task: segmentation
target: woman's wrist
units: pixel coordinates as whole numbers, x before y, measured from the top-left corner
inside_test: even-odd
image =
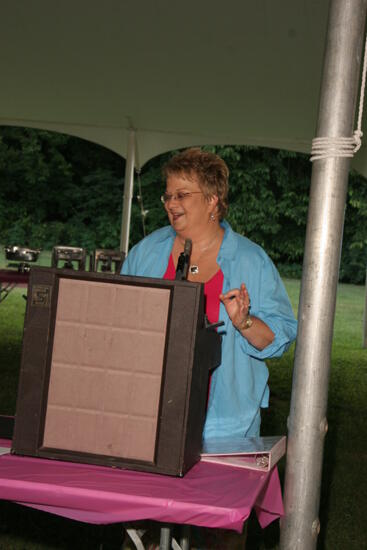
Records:
[[[249,312],[246,316],[236,327],[240,332],[246,331],[248,329],[253,325],[253,320],[250,315]]]

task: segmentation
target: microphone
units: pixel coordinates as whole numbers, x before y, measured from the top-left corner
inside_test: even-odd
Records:
[[[191,253],[192,249],[192,243],[191,239],[185,239],[184,250],[179,256],[176,271],[175,280],[187,280],[188,271],[190,260]]]

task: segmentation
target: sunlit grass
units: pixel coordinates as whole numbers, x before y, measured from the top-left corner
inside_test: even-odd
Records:
[[[366,524],[367,510],[366,486],[367,462],[367,431],[366,427],[367,407],[367,349],[362,349],[363,337],[363,316],[365,289],[361,286],[341,284],[338,287],[330,376],[327,414],[329,429],[325,442],[323,476],[321,492],[320,510],[321,532],[319,538],[318,548],[330,550],[358,550],[367,547],[367,528]],[[269,408],[264,415],[263,430],[267,433],[285,433],[290,401],[294,347],[280,359],[269,361],[271,399]],[[297,309],[299,289],[299,282],[287,280],[285,283],[294,308]],[[284,475],[284,462],[280,469]]]

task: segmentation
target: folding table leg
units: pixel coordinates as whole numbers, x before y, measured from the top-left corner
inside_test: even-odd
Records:
[[[182,550],[190,550],[191,529],[190,525],[182,525],[181,528],[180,546]]]
[[[145,547],[141,538],[144,534],[145,530],[141,529],[137,529],[127,528],[125,530],[134,544],[136,549],[137,550],[145,550]]]
[[[190,526],[181,526],[181,534],[179,544],[172,535],[173,525],[165,524],[160,527],[160,539],[159,550],[190,550]],[[142,539],[143,535],[147,532],[146,529],[135,529],[129,525],[125,525],[124,529],[136,549],[137,550],[145,550],[146,547]],[[150,548],[159,548],[148,541],[147,543]],[[122,545],[124,549],[126,543]]]
[[[160,550],[169,550],[171,549],[172,529],[170,526],[162,526],[160,532]]]
[[[16,286],[16,284],[14,283],[7,283],[6,285],[2,285],[0,282],[0,302],[4,301],[5,299],[9,294]]]

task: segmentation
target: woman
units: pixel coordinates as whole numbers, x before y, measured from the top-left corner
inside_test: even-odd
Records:
[[[228,180],[229,173],[226,164],[215,154],[192,148],[177,154],[165,165],[166,189],[162,199],[170,225],[156,231],[144,239],[131,250],[122,268],[122,274],[167,278],[174,278],[178,258],[184,247],[185,239],[193,241],[188,280],[205,283],[206,307],[207,316],[211,322],[224,321],[224,326],[220,330],[222,337],[222,362],[212,375],[206,420],[204,430],[204,438],[223,436],[258,436],[260,429],[260,408],[268,406],[269,390],[267,385],[268,371],[263,359],[282,356],[296,336],[296,323],[289,300],[276,268],[263,250],[248,239],[234,232],[224,218],[227,212]]]

